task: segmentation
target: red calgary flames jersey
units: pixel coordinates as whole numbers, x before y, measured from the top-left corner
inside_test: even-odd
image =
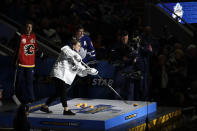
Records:
[[[30,34],[29,36],[25,34],[21,35],[20,47],[19,60],[19,66],[24,67],[35,67],[35,52],[37,48],[37,46],[35,34],[31,33],[33,34]]]

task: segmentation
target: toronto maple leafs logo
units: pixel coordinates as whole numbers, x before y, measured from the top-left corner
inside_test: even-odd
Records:
[[[29,55],[33,55],[34,53],[34,45],[32,44],[28,44],[24,46],[24,53],[26,56]]]
[[[79,51],[79,54],[82,58],[83,60],[85,58],[87,53],[87,49],[86,49],[82,47],[81,47]]]
[[[178,21],[179,22],[181,22],[181,19],[179,19],[182,18],[184,12],[182,8],[183,8],[180,3],[177,3],[174,7],[174,14],[173,12],[172,17]],[[180,18],[177,17],[178,15]],[[176,15],[175,16],[175,14],[176,14]]]

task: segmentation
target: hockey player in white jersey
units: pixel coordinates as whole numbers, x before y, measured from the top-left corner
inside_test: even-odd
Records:
[[[87,74],[93,75],[97,75],[98,73],[98,71],[96,69],[92,68],[87,68],[81,63],[82,59],[80,55],[78,53],[80,49],[81,46],[78,40],[73,39],[71,42],[71,47],[69,46],[63,46],[65,47],[61,48],[61,52],[60,55],[56,61],[51,72],[51,76],[54,82],[56,90],[55,94],[51,97],[49,97],[45,104],[42,106],[40,110],[47,113],[51,113],[53,112],[49,110],[49,106],[56,98],[60,97],[61,102],[63,107],[64,107],[63,115],[76,115],[72,111],[68,109],[67,100],[67,94],[66,89],[70,87],[72,84],[77,74],[78,75],[82,77],[89,75]]]

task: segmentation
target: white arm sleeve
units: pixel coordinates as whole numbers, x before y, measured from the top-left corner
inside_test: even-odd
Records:
[[[64,59],[68,61],[68,63],[70,59],[71,63],[69,64],[74,64],[75,68],[76,68],[77,74],[78,75],[82,77],[87,76],[88,72],[87,74],[86,67],[81,64],[81,59],[82,59],[80,55],[78,54],[76,54],[78,53],[74,51],[68,46],[63,46],[65,47],[61,48],[61,51],[63,54]]]
[[[69,46],[65,46],[61,48],[61,53],[63,53],[64,60],[65,59],[70,58],[74,59],[74,50],[73,52]]]
[[[75,57],[79,55],[68,46],[65,46],[61,48],[61,50],[62,56],[61,54],[62,59],[67,60],[69,64],[73,64],[71,65],[77,66],[75,68],[79,68],[77,67],[78,64],[78,62]],[[79,59],[78,56],[77,58]]]
[[[87,76],[88,73],[87,72],[86,67],[85,67],[80,63],[79,62],[77,75],[81,76],[79,77],[83,77]]]

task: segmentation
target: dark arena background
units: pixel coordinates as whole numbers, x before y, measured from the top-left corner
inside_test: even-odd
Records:
[[[141,131],[197,131],[197,55],[197,2],[190,0],[1,0],[0,3],[0,115],[0,131],[15,131],[14,120],[18,113],[18,107],[25,104],[28,108],[26,116],[30,126],[28,130],[35,131]],[[84,35],[86,35],[95,52],[95,59],[90,59],[84,62],[90,67],[98,70],[98,75],[88,75],[84,77],[76,77],[70,88],[67,88],[67,97],[69,109],[77,115],[63,115],[63,108],[59,98],[48,107],[53,113],[48,114],[39,110],[48,98],[54,94],[55,90],[54,84],[50,76],[51,71],[61,51],[62,47],[69,45],[69,41],[76,35],[76,29],[79,24],[84,27]],[[38,47],[35,57],[35,66],[33,74],[33,90],[35,98],[27,102],[23,102],[24,97],[21,92],[17,82],[18,74],[18,65],[16,62],[18,42],[16,36],[21,37],[19,34],[23,32],[27,20],[33,21],[33,33],[35,34]],[[80,40],[81,44],[85,44],[87,50],[90,48],[85,41]],[[26,124],[18,121],[19,128]],[[87,52],[87,56],[90,57],[92,52]],[[29,51],[34,50],[30,47]]]

